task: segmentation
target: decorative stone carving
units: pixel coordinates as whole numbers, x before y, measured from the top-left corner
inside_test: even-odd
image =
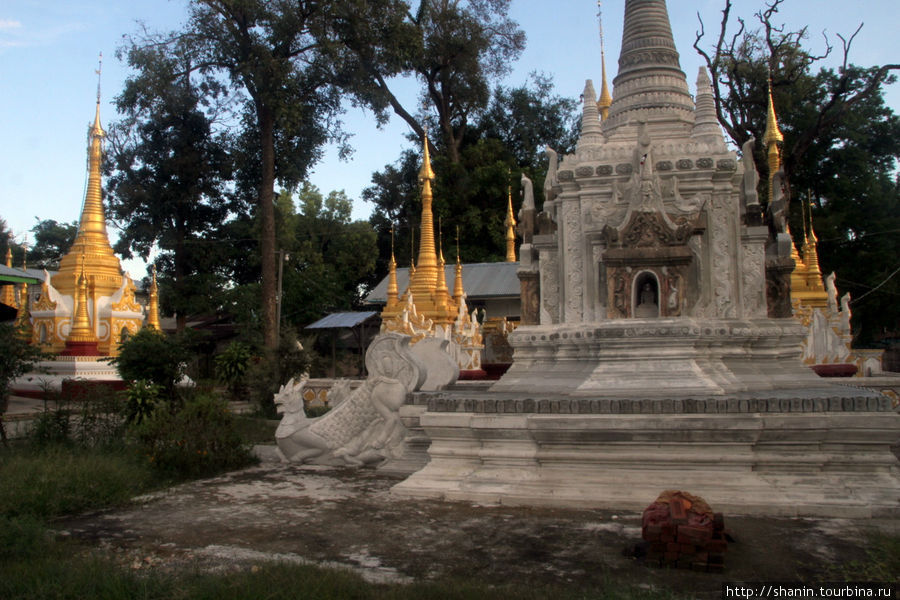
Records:
[[[682,170],[688,170],[693,168],[694,164],[691,159],[679,159],[676,163],[677,169]]]
[[[594,169],[590,166],[586,166],[582,165],[575,169],[575,177],[591,177],[594,173]]]
[[[713,298],[715,316],[722,318],[732,318],[735,312],[733,299],[732,270],[731,256],[732,250],[732,242],[729,237],[730,229],[726,203],[722,197],[716,197],[713,202],[712,218],[713,226],[713,237],[711,241],[712,258]]]
[[[565,169],[567,170],[562,170],[558,172],[558,179],[560,182],[565,181],[574,181],[574,172],[571,170]]]
[[[547,145],[544,152],[548,159],[548,171],[545,177],[544,186],[544,191],[545,201],[552,201],[556,196],[556,191],[554,188],[558,183],[557,171],[559,162],[557,152]]]
[[[755,317],[764,317],[766,312],[762,293],[765,288],[765,265],[764,246],[760,243],[749,243],[742,246],[742,301],[746,316]]]
[[[565,321],[571,323],[582,321],[583,315],[584,271],[583,238],[580,209],[577,202],[566,202],[564,208],[565,214],[566,282],[566,296]]]
[[[784,183],[785,179],[783,171],[779,170],[774,174],[772,183],[773,197],[768,205],[768,210],[771,224],[774,229],[776,234],[784,234],[787,230],[787,204],[788,200]]]
[[[737,169],[737,164],[735,160],[730,158],[725,159],[719,159],[717,163],[717,169],[720,171],[733,171]]]
[[[669,171],[673,169],[673,165],[672,161],[665,160],[667,161],[660,161],[656,163],[656,168],[660,171]]]
[[[696,162],[697,168],[702,169],[708,169],[713,167],[714,163],[713,158],[699,158]]]
[[[540,261],[540,282],[541,304],[540,321],[541,325],[559,323],[559,283],[558,258],[555,252],[548,252],[542,251]]]
[[[598,176],[608,176],[613,174],[613,165],[601,165],[597,167],[596,172]]]
[[[615,170],[617,174],[622,175],[630,175],[634,170],[633,165],[629,163],[623,163],[616,165]]]
[[[405,403],[407,394],[420,388],[425,378],[425,369],[409,350],[410,337],[394,334],[380,334],[371,344],[366,354],[366,366],[370,376],[362,386],[354,390],[332,389],[330,402],[337,405],[323,416],[310,419],[304,414],[302,393],[307,379],[292,380],[283,386],[275,396],[276,409],[284,415],[275,433],[276,441],[283,456],[290,461],[356,465],[371,464],[392,457],[404,438],[405,429],[398,415],[399,408]]]

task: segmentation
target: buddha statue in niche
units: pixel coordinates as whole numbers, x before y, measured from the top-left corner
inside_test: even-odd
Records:
[[[638,288],[636,295],[634,313],[635,318],[654,318],[659,316],[658,291],[653,278],[645,278]]]

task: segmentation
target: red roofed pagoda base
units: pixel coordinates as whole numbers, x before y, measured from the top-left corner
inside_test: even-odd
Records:
[[[98,348],[98,342],[94,341],[67,341],[64,350],[59,354],[62,356],[102,356]]]

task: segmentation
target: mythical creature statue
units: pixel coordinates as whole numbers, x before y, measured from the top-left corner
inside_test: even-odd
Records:
[[[421,362],[410,352],[408,336],[388,333],[377,336],[367,351],[365,361],[369,376],[362,386],[351,391],[348,386],[332,389],[330,402],[337,405],[321,417],[307,418],[303,409],[302,391],[307,379],[292,380],[283,386],[275,396],[276,409],[284,415],[275,435],[279,449],[286,461],[360,465],[379,462],[394,455],[404,438],[406,432],[397,412],[405,401],[408,393],[420,388],[425,378],[425,370]]]
[[[779,170],[774,174],[772,187],[773,191],[773,197],[770,201],[768,209],[770,214],[772,225],[776,233],[785,233],[787,229],[787,207],[788,200],[785,187],[785,176],[783,171]]]
[[[744,206],[745,210],[750,211],[759,210],[759,200],[757,188],[759,177],[754,160],[753,155],[756,139],[752,136],[742,145],[742,154],[741,161],[744,167],[744,171],[741,190],[744,201]]]

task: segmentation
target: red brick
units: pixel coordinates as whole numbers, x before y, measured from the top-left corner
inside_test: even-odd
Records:
[[[696,545],[689,543],[680,543],[680,552],[688,554],[694,554],[696,551]]]
[[[674,534],[666,534],[664,533],[660,536],[659,541],[664,542],[674,542],[675,538]]]
[[[681,545],[675,542],[669,542],[666,547],[668,552],[679,552],[681,548]]]
[[[727,542],[724,540],[711,540],[705,544],[705,548],[710,552],[724,553],[727,549]]]
[[[713,529],[716,531],[722,531],[724,528],[724,517],[722,513],[714,513],[713,518]]]
[[[661,534],[666,535],[675,536],[676,532],[675,526],[670,523],[664,523],[661,527]]]
[[[664,558],[666,562],[674,562],[678,560],[679,556],[678,552],[667,552],[664,554]]]
[[[713,564],[724,564],[724,555],[716,553],[711,552],[708,557],[708,563],[712,565]]]
[[[703,544],[712,538],[712,528],[696,527],[685,525],[679,525],[677,531],[677,537],[679,541],[699,544]]]
[[[658,541],[650,542],[649,550],[653,552],[666,552],[666,543]]]
[[[687,523],[687,514],[686,509],[681,499],[677,498],[673,498],[669,504],[671,519],[673,523],[678,525]]]
[[[702,561],[696,561],[692,563],[692,569],[696,571],[706,571],[707,569],[707,563]]]

